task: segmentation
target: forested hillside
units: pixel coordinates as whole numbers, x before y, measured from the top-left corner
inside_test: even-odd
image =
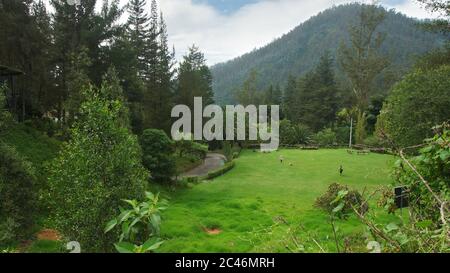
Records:
[[[290,74],[296,77],[304,74],[318,64],[321,56],[328,50],[334,58],[342,41],[349,40],[348,27],[356,22],[361,6],[357,4],[350,4],[331,8],[310,19],[275,41],[261,48],[230,61],[212,67],[213,79],[213,86],[216,102],[222,104],[236,102],[233,94],[236,88],[240,87],[251,71],[256,69],[257,73],[258,88],[261,90],[265,89],[271,84],[285,85]],[[382,74],[378,85],[378,89],[387,89],[391,84],[399,79],[415,60],[415,56],[419,56],[431,49],[442,45],[445,39],[439,34],[430,33],[419,27],[416,20],[391,10],[386,12],[386,18],[377,31],[387,34],[380,51],[389,57],[391,64]],[[338,81],[344,76],[337,67],[337,75]]]

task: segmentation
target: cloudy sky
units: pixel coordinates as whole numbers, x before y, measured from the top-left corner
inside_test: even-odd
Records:
[[[160,8],[164,14],[168,27],[170,43],[175,45],[178,60],[185,53],[187,48],[194,43],[204,52],[210,65],[234,58],[268,43],[286,33],[315,14],[333,6],[354,1],[350,0],[159,0]],[[411,17],[424,18],[433,17],[414,0],[380,0],[380,4],[388,8],[393,8]],[[122,5],[126,4],[129,0],[120,0]],[[373,2],[366,0],[361,2]]]

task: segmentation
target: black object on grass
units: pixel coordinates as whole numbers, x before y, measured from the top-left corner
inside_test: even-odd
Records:
[[[397,208],[404,208],[409,206],[409,189],[405,186],[394,187],[395,200],[395,204]]]

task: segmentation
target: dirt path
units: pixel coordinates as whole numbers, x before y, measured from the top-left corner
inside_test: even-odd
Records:
[[[216,153],[208,153],[203,163],[199,166],[189,171],[182,174],[181,176],[184,177],[194,177],[207,175],[210,172],[214,170],[218,169],[224,165],[226,161],[226,157],[224,155]]]

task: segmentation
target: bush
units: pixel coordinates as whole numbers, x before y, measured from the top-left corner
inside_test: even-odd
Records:
[[[368,210],[368,206],[362,196],[358,191],[354,190],[350,190],[347,186],[336,183],[332,183],[329,187],[327,191],[321,196],[316,199],[315,203],[315,207],[318,207],[331,214],[335,209],[337,205],[335,202],[341,193],[344,199],[342,205],[344,206],[337,212],[340,212],[336,215],[340,218],[347,218],[349,214],[353,212],[352,206],[356,208],[362,215]]]
[[[7,87],[1,84],[0,85],[0,134],[10,126],[13,120],[11,113],[6,109],[5,109],[6,104],[5,91]]]
[[[219,169],[208,173],[207,178],[209,180],[213,179],[222,175],[226,173],[232,169],[233,169],[235,165],[234,161],[233,161],[226,163],[223,167]]]
[[[427,146],[421,149],[418,156],[410,159],[412,163],[427,182],[432,190],[442,200],[450,200],[450,125],[446,123],[438,129],[442,130],[433,138],[426,140]],[[409,192],[409,197],[413,202],[411,208],[414,212],[415,218],[422,219],[427,219],[431,220],[439,226],[440,222],[440,205],[432,194],[418,178],[416,174],[407,166],[398,160],[394,173],[394,177],[397,185],[408,186]]]
[[[378,147],[382,146],[380,139],[377,136],[373,135],[371,136],[370,136],[365,139],[364,138],[363,144],[370,147]]]
[[[341,127],[336,127],[334,131],[336,135],[336,142],[339,144],[344,145],[348,145],[349,143],[350,126],[343,126]],[[354,140],[354,136],[351,139]],[[351,141],[353,142],[355,141]]]
[[[223,153],[229,162],[230,161],[233,159],[233,152],[232,141],[231,143],[228,141],[224,141],[222,147],[223,145]]]
[[[36,180],[35,174],[31,164],[23,160],[14,149],[8,146],[0,141],[0,225],[4,228],[1,228],[4,232],[9,233],[11,237],[18,239],[28,234],[33,224],[37,197],[35,188]],[[11,227],[17,227],[12,230]],[[0,237],[5,236],[4,233]]]
[[[336,142],[336,133],[331,130],[330,128],[327,128],[319,132],[315,135],[314,139],[318,145],[319,144],[321,146],[330,146],[335,144]]]
[[[441,67],[429,70],[417,70],[406,76],[404,80],[395,85],[392,90],[383,107],[376,126],[378,135],[382,137],[387,137],[396,145],[400,147],[406,147],[422,143],[423,139],[428,138],[433,136],[432,127],[448,120],[450,116],[450,65],[443,65]]]
[[[179,153],[179,157],[182,157],[186,155],[190,155],[201,159],[205,158],[207,153],[208,153],[208,146],[196,142],[190,139],[181,139],[183,140],[176,141],[175,144],[176,149]]]
[[[172,177],[176,175],[176,167],[175,160],[173,156],[174,149],[173,142],[166,134],[164,131],[156,129],[146,129],[140,137],[140,142],[143,155],[142,160],[145,167],[149,170],[154,181],[159,182],[171,181]]]
[[[282,120],[280,123],[280,143],[283,145],[291,145],[306,144],[310,143],[312,134],[310,129],[306,125],[300,124],[294,125],[291,121],[287,120]]]
[[[80,242],[83,252],[112,251],[112,244],[118,236],[118,231],[114,231],[107,234],[103,233],[103,224],[113,218],[123,199],[139,199],[143,197],[149,174],[142,165],[141,160],[142,156],[137,139],[124,125],[125,121],[122,115],[124,106],[120,100],[108,100],[108,89],[104,84],[100,90],[89,89],[83,92],[87,99],[81,106],[79,118],[72,130],[72,139],[64,146],[59,155],[48,167],[49,177],[50,196],[54,219],[57,229],[70,239]]]
[[[119,215],[106,224],[105,233],[111,232],[114,229],[120,228],[121,233],[118,239],[118,243],[114,244],[116,249],[122,253],[136,252],[141,253],[150,252],[155,250],[164,242],[159,239],[161,220],[161,212],[167,208],[168,203],[165,199],[161,199],[159,194],[155,195],[149,191],[145,193],[146,199],[142,202],[135,200],[123,200],[128,205],[128,209],[121,209]]]

